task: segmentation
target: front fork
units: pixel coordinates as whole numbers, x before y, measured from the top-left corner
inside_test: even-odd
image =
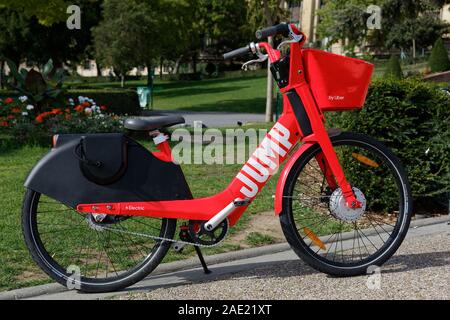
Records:
[[[305,110],[310,120],[312,131],[313,133],[302,138],[302,142],[313,142],[318,143],[321,148],[322,152],[316,156],[316,159],[319,164],[320,168],[323,173],[330,188],[335,190],[338,186],[341,188],[343,196],[345,197],[347,207],[354,209],[362,206],[361,202],[357,200],[351,186],[348,182],[343,171],[336,153],[334,149],[330,138],[324,124],[323,116],[319,111],[312,96],[310,89],[307,85],[301,85],[295,89],[298,95],[306,107]]]
[[[291,90],[295,90],[302,101],[303,105],[306,106],[305,110],[306,114],[310,121],[311,125],[312,133],[302,138],[302,142],[318,143],[322,150],[324,161],[318,162],[326,178],[330,188],[335,189],[339,185],[345,198],[347,207],[352,208],[359,208],[363,205],[356,198],[351,186],[346,179],[325,127],[323,116],[319,110],[304,76],[302,59],[301,58],[301,49],[306,38],[303,34],[303,41],[297,42],[291,42],[291,46],[289,67],[290,71],[284,70],[285,75],[281,74],[280,69],[277,73],[276,69],[271,70],[274,74],[274,78],[287,80],[285,77],[289,74],[289,79],[288,83],[297,84],[292,86],[281,83],[282,92],[285,93]],[[279,50],[273,49],[269,43],[258,43],[258,47],[264,48],[267,52],[270,63],[274,64],[280,61],[281,54]],[[285,64],[279,68],[285,68],[287,64]],[[288,99],[285,94],[283,99]],[[300,122],[298,118],[299,125],[300,127]]]

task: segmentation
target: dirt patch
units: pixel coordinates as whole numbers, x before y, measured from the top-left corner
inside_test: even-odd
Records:
[[[30,269],[32,270],[28,270],[23,272],[17,276],[16,277],[17,281],[22,282],[27,282],[45,279],[47,278],[47,276],[44,272],[39,269],[35,268]]]
[[[276,243],[283,242],[285,240],[280,224],[278,216],[272,211],[268,211],[252,215],[251,219],[246,228],[235,233],[228,239],[227,243],[238,245],[242,248],[248,248],[252,246],[246,242],[246,238],[250,233],[255,232],[272,237]]]

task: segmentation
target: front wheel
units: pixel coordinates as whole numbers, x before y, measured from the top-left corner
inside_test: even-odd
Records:
[[[171,242],[160,239],[173,239],[176,227],[176,220],[139,217],[87,214],[82,214],[53,199],[32,190],[27,190],[23,202],[22,225],[25,241],[32,257],[42,270],[55,280],[70,289],[75,289],[86,292],[104,292],[113,291],[127,287],[141,280],[153,270],[163,259],[170,247]]]
[[[381,143],[365,135],[350,133],[343,133],[331,138],[332,143],[344,172],[358,200],[363,202],[363,208],[355,210],[349,209],[345,206],[345,200],[339,187],[327,182],[327,176],[321,168],[325,168],[321,148],[317,145],[312,146],[297,160],[289,174],[283,191],[282,212],[280,216],[281,225],[287,241],[299,257],[317,270],[336,276],[353,276],[367,273],[370,266],[380,266],[393,255],[402,242],[407,232],[411,217],[411,200],[409,184],[403,168],[397,157]]]

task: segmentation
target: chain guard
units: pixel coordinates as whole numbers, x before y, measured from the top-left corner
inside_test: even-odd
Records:
[[[205,246],[210,246],[215,245],[222,241],[226,236],[228,232],[229,225],[227,219],[223,220],[216,228],[210,231],[206,230],[205,225],[206,221],[199,221],[193,220],[189,221],[188,228],[189,235],[195,244],[199,244]]]

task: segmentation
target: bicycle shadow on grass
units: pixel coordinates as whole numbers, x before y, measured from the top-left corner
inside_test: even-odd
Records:
[[[171,288],[185,285],[206,283],[210,282],[226,280],[232,278],[246,278],[250,277],[258,279],[298,277],[306,276],[321,273],[300,260],[286,260],[271,262],[262,262],[243,264],[238,267],[234,266],[211,266],[212,274],[204,274],[201,269],[179,271],[169,274],[165,274],[150,276],[134,287],[125,290],[131,293],[141,291],[150,291],[162,288]],[[382,274],[392,274],[429,268],[446,266],[450,264],[450,251],[410,254],[402,254],[393,256],[381,269]],[[161,284],[160,280],[169,277],[168,282]],[[328,275],[324,275],[331,279],[336,277]],[[150,284],[153,280],[156,284]]]

